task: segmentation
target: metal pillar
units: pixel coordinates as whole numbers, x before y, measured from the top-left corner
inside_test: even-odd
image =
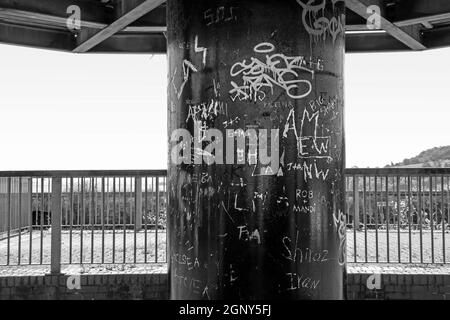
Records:
[[[345,297],[345,231],[344,196],[343,64],[344,56],[345,4],[343,0],[288,0],[242,0],[238,1],[202,0],[169,0],[167,4],[169,73],[168,98],[169,132],[168,225],[170,289],[172,299],[341,299]]]

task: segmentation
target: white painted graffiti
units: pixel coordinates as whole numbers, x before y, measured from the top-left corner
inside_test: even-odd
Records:
[[[325,16],[326,6],[327,0],[308,0],[306,3],[301,0],[297,0],[298,4],[303,8],[302,17],[303,26],[306,30],[313,38],[316,43],[321,39],[325,41],[329,35],[333,38],[333,44],[340,34],[345,35],[345,15],[343,14],[337,17],[333,17],[329,18]],[[343,0],[331,0],[333,7],[339,2],[346,2]],[[320,4],[313,4],[318,3]]]
[[[338,214],[333,214],[333,219],[335,228],[338,233],[339,241],[340,241],[339,245],[339,249],[338,260],[340,266],[345,265],[346,259],[346,218],[343,212],[339,210]]]
[[[252,56],[249,62],[244,60],[233,65],[229,73],[233,77],[242,76],[242,84],[231,81],[232,89],[229,93],[234,102],[237,98],[241,101],[251,100],[256,101],[262,101],[267,97],[268,91],[273,95],[275,86],[283,89],[288,96],[293,99],[301,99],[306,97],[312,92],[312,85],[310,80],[300,78],[304,72],[313,79],[314,77],[314,71],[307,67],[307,60],[302,56],[297,56],[289,57],[283,54],[270,54],[275,50],[275,46],[270,43],[260,43],[254,48],[254,52],[258,54],[265,54],[265,62]]]
[[[184,59],[183,64],[183,81],[180,87],[178,89],[176,85],[175,86],[174,78],[176,77],[177,73],[177,69],[175,69],[174,76],[172,80],[172,86],[179,100],[181,96],[185,87],[189,80],[191,72],[198,72],[198,69],[189,61]]]
[[[194,49],[196,53],[202,53],[203,55],[203,60],[202,58],[203,66],[207,65],[206,64],[206,61],[208,49],[203,47],[199,47],[198,42],[198,36],[196,36],[195,39],[195,44]]]
[[[194,65],[190,60],[184,59],[182,64],[183,74],[183,79],[181,84],[178,88],[175,83],[175,79],[178,71],[175,67],[175,70],[171,81],[170,81],[176,94],[178,99],[180,99],[182,94],[185,87],[189,81],[191,74],[199,72],[199,68]],[[207,52],[208,52],[207,48],[200,47],[198,43],[198,36],[196,36],[195,39],[194,49],[195,53],[202,53],[202,62],[204,68],[206,64]],[[182,45],[190,48],[190,44],[185,43]]]

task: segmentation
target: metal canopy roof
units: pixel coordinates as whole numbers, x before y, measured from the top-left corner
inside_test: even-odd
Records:
[[[164,0],[0,0],[0,42],[10,44],[81,53],[90,52],[113,53],[166,53],[166,17]],[[372,52],[422,50],[450,46],[450,0],[345,0],[347,7],[346,46],[347,52]],[[375,3],[381,7],[382,22],[380,30],[369,30],[366,23],[368,15],[367,8]],[[73,32],[67,28],[66,23],[68,17],[67,8],[76,4],[81,10],[81,30]],[[318,3],[322,0],[314,0]]]

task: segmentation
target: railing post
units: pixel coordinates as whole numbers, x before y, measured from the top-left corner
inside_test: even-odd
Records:
[[[143,213],[142,212],[142,178],[140,177],[136,177],[135,180],[135,187],[136,207],[136,219],[135,224],[136,230],[141,230],[142,228]]]
[[[355,175],[353,179],[354,187],[354,226],[355,230],[359,230],[360,228],[360,208],[359,210],[360,204],[360,199],[359,182],[359,178],[356,176]]]
[[[60,177],[52,177],[52,200],[51,223],[51,274],[61,274],[61,212],[62,180]]]
[[[159,223],[160,203],[160,201],[159,196],[160,198],[159,189],[159,176],[157,176],[156,179],[156,186],[155,184],[156,189],[156,193],[155,212],[155,263],[158,263],[158,239]]]

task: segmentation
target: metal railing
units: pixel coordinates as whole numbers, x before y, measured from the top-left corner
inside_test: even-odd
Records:
[[[347,257],[349,262],[420,263],[448,263],[450,248],[449,230],[450,212],[450,168],[432,168],[410,169],[389,168],[387,169],[346,169],[346,195],[348,231],[347,236]]]
[[[53,271],[57,272],[62,264],[129,264],[166,262],[166,171],[65,171],[43,172],[0,172],[0,265],[51,265]],[[51,214],[60,211],[59,215]]]
[[[43,172],[0,172],[0,265],[6,266],[25,265],[50,265],[55,273],[65,264],[133,264],[166,262],[166,221],[167,207],[166,170],[153,171],[65,171]],[[347,258],[348,262],[425,263],[449,263],[450,169],[347,169],[346,174]],[[51,214],[60,211],[60,216]]]

